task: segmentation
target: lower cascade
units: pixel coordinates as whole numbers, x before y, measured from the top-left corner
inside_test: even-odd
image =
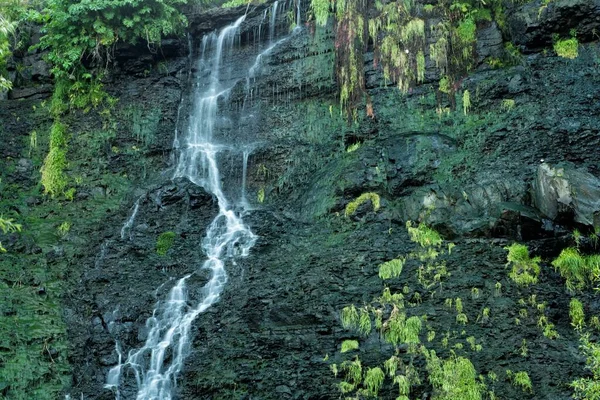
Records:
[[[105,388],[113,390],[117,400],[121,395],[119,387],[130,376],[127,372],[132,370],[137,386],[136,400],[166,400],[174,398],[173,390],[191,346],[191,326],[195,319],[218,301],[227,281],[226,263],[236,265],[235,258],[247,256],[258,238],[244,223],[240,211],[248,208],[245,191],[246,173],[250,145],[236,145],[218,140],[215,136],[219,101],[225,99],[238,82],[245,86],[247,95],[250,91],[249,79],[254,78],[263,57],[267,56],[282,39],[258,54],[244,76],[238,77],[232,76],[228,62],[234,48],[239,41],[239,29],[245,18],[245,14],[218,32],[214,32],[204,37],[201,44],[201,55],[198,63],[199,75],[186,137],[175,139],[174,147],[180,154],[173,178],[184,178],[201,187],[214,196],[218,203],[219,212],[210,225],[202,242],[202,249],[207,258],[200,268],[211,271],[211,277],[202,289],[202,299],[199,304],[189,305],[186,282],[196,272],[192,272],[179,279],[170,291],[166,300],[158,302],[151,316],[146,322],[148,333],[144,346],[131,350],[125,358],[118,342],[116,346],[119,362],[108,373]],[[239,153],[243,156],[241,195],[235,202],[227,198],[228,193],[240,192],[235,190],[224,190],[219,169],[219,156],[222,152]],[[131,227],[139,206],[139,199],[135,205],[131,216],[122,229],[120,238],[125,239],[125,234]]]

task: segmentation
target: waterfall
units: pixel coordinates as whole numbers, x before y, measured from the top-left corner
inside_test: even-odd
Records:
[[[189,302],[186,283],[194,271],[177,280],[166,300],[158,302],[151,317],[145,322],[149,332],[142,348],[130,350],[125,361],[121,362],[121,346],[115,345],[120,362],[108,372],[105,387],[115,391],[117,400],[120,396],[119,386],[125,378],[124,371],[132,371],[137,385],[136,400],[172,400],[177,377],[190,350],[192,338],[190,332],[193,321],[201,314],[218,301],[228,278],[225,267],[229,263],[235,266],[235,257],[248,255],[257,238],[243,222],[239,209],[247,209],[246,190],[247,165],[251,147],[218,140],[215,136],[219,100],[226,100],[237,83],[246,81],[250,75],[254,76],[261,63],[262,58],[284,39],[278,41],[256,56],[252,66],[248,66],[243,77],[231,77],[228,64],[236,44],[239,40],[239,28],[246,16],[243,16],[220,31],[206,35],[202,40],[197,87],[186,137],[176,135],[173,148],[180,153],[173,178],[185,178],[213,194],[218,203],[219,212],[208,228],[201,246],[206,258],[200,268],[211,271],[211,277],[202,290],[203,295],[199,304],[193,305]],[[222,184],[219,167],[219,156],[226,152],[242,154],[242,184],[239,205],[229,200]],[[122,237],[131,227],[139,206],[138,200],[130,218],[122,228]],[[273,15],[278,6],[274,5]]]

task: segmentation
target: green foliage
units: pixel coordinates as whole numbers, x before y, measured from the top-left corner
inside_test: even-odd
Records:
[[[510,370],[506,370],[507,374],[511,381],[513,385],[520,388],[524,391],[533,392],[532,385],[530,378],[527,372],[521,371],[514,373]]]
[[[21,224],[19,224],[15,223],[13,219],[7,218],[3,218],[0,214],[0,229],[4,234],[9,233],[16,232],[20,232],[22,228]],[[3,247],[1,241],[0,243],[0,253],[5,253],[6,249]]]
[[[405,260],[402,258],[397,258],[384,263],[379,266],[379,277],[384,280],[393,278],[397,278],[402,272],[403,267]]]
[[[415,227],[411,221],[407,221],[406,225],[411,241],[418,243],[422,247],[426,247],[433,246],[437,247],[440,246],[443,240],[439,233],[433,229],[428,227],[423,223],[421,223]]]
[[[67,159],[67,145],[66,126],[58,120],[55,120],[51,128],[50,134],[49,151],[44,161],[41,171],[41,182],[44,187],[44,193],[48,194],[53,197],[62,194],[67,184],[67,179],[65,171],[68,164]]]
[[[10,37],[14,32],[15,26],[14,22],[10,21],[6,15],[5,16],[3,10],[0,10],[0,92],[6,90],[10,90],[12,86],[11,82],[1,75],[4,71],[6,66],[6,60],[11,56],[10,47]]]
[[[477,383],[475,370],[472,363],[466,358],[454,356],[446,360],[440,360],[434,350],[424,352],[426,357],[426,366],[429,373],[429,380],[434,389],[434,400],[454,400],[458,399],[465,400],[482,400],[480,385]]]
[[[574,298],[570,300],[569,309],[569,315],[571,319],[571,325],[577,330],[581,330],[585,325],[585,316],[583,308],[583,304],[578,299]]]
[[[378,194],[370,192],[362,194],[357,198],[346,205],[345,212],[346,218],[354,214],[359,206],[368,201],[371,201],[374,211],[378,211],[380,207],[380,198]]]
[[[99,61],[105,62],[110,60],[110,48],[120,41],[131,43],[143,40],[149,44],[159,44],[163,37],[180,32],[188,21],[176,7],[186,3],[186,0],[100,0],[91,2],[74,0],[47,0],[45,8],[38,14],[38,20],[44,23],[46,33],[41,39],[39,46],[43,49],[50,49],[48,59],[53,66],[52,71],[57,78],[68,78],[82,68],[81,61],[88,58]]]
[[[353,305],[342,308],[341,318],[342,326],[346,329],[354,329],[354,327],[358,325],[359,320],[359,316],[358,311],[354,305]]]
[[[540,257],[530,258],[527,247],[521,244],[515,243],[504,248],[508,251],[507,259],[508,261],[506,265],[511,266],[511,270],[509,276],[514,282],[521,286],[526,286],[537,283],[540,270],[539,262],[541,261]]]
[[[156,250],[157,254],[161,256],[165,256],[170,248],[172,247],[176,235],[173,231],[168,231],[160,234],[158,237],[156,245]]]
[[[344,353],[350,351],[355,350],[359,348],[359,344],[358,341],[354,340],[345,340],[342,342],[341,349],[341,353]]]
[[[588,334],[581,336],[581,344],[580,348],[586,357],[587,368],[592,372],[592,378],[581,378],[577,379],[571,383],[571,386],[574,390],[573,398],[579,400],[600,400],[600,347],[597,343],[591,342]]]
[[[365,394],[368,396],[377,397],[379,391],[383,383],[384,375],[383,371],[378,367],[373,368],[368,368],[364,378],[363,385],[365,389]]]
[[[467,89],[463,93],[463,111],[464,115],[467,115],[469,110],[471,106],[470,93]]]
[[[584,289],[588,283],[596,283],[600,278],[600,255],[596,255],[582,256],[576,248],[567,248],[562,250],[560,254],[551,264],[559,271],[562,277],[566,279],[566,287],[571,292]]]
[[[576,33],[573,29],[571,32],[571,38],[567,39],[560,39],[557,34],[553,37],[554,41],[553,47],[557,55],[561,57],[569,59],[573,59],[577,58],[578,54],[578,49],[579,43],[576,37]]]

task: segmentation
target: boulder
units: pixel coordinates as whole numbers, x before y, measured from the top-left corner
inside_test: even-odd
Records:
[[[550,219],[566,223],[574,222],[600,229],[600,179],[586,171],[567,164],[554,167],[547,163],[541,163],[537,170],[537,175],[533,184],[533,205]]]

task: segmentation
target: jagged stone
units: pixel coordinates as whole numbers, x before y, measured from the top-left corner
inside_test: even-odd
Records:
[[[554,166],[543,162],[538,168],[533,185],[533,201],[535,206],[550,219],[563,222],[570,225],[574,222],[600,229],[600,179],[586,171],[569,164],[562,164]]]

